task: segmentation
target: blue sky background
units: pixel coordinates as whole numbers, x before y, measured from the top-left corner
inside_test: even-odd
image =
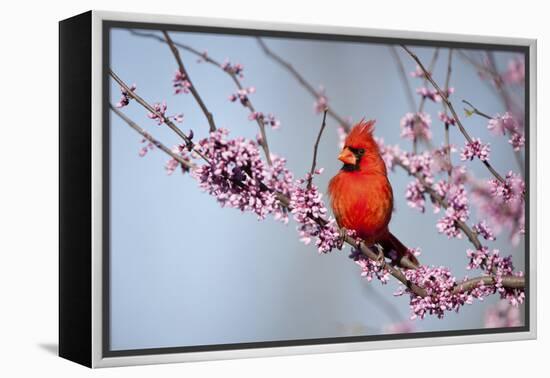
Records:
[[[319,256],[314,246],[299,243],[294,222],[286,226],[269,219],[260,223],[253,214],[245,214],[233,209],[221,209],[214,199],[198,189],[195,181],[177,172],[169,177],[164,171],[167,156],[157,149],[143,158],[138,156],[141,137],[111,113],[111,346],[113,350],[379,334],[385,325],[409,317],[408,298],[392,296],[398,285],[393,279],[385,286],[361,279],[359,269],[348,257],[349,249]],[[313,84],[325,86],[332,108],[356,121],[364,117],[377,119],[376,135],[410,149],[410,143],[399,138],[399,120],[409,109],[397,70],[387,45],[265,38],[269,47],[289,61]],[[243,85],[257,87],[251,98],[257,110],[275,114],[282,123],[280,130],[267,132],[272,152],[287,157],[288,165],[297,176],[305,175],[311,163],[312,149],[322,118],[313,112],[313,100],[291,76],[263,53],[253,37],[172,32],[173,39],[190,45],[220,61],[226,58],[245,65]],[[171,79],[177,67],[168,46],[154,40],[137,37],[122,29],[112,29],[111,34],[111,67],[125,82],[137,84],[139,94],[150,103],[166,100],[169,114],[184,113],[183,130],[193,129],[198,139],[207,135],[207,122],[191,95],[173,95]],[[436,232],[435,224],[440,215],[431,213],[431,205],[424,215],[406,205],[404,194],[409,179],[401,170],[389,174],[396,198],[395,211],[390,228],[408,246],[422,248],[422,263],[449,266],[458,277],[467,274],[465,250],[471,246],[464,240],[450,240]],[[239,104],[227,101],[236,88],[228,76],[212,65],[196,62],[197,58],[182,50],[182,58],[197,89],[214,116],[218,126],[230,129],[232,134],[255,138],[257,125],[247,119],[248,111]],[[457,107],[460,99],[467,99],[489,115],[504,111],[499,100],[473,69],[455,54],[452,79]],[[414,322],[418,332],[482,328],[485,307],[496,301],[495,297],[464,307],[458,315],[449,314],[442,320],[432,317]],[[499,172],[517,169],[507,139],[496,139],[487,132],[485,119],[470,116],[464,123],[472,135],[491,141],[491,161]],[[336,123],[330,118],[322,141],[317,164],[326,170],[315,182],[325,191],[329,180],[339,169]],[[144,109],[132,102],[123,112],[169,147],[179,142],[172,132],[147,118]],[[524,269],[523,246],[513,248],[503,233],[490,247],[499,248],[506,254],[512,253],[517,269]],[[427,103],[425,110],[432,115],[434,142],[443,142],[443,127],[436,117],[441,104]],[[434,74],[436,81],[443,83],[447,66],[447,50],[442,48]],[[466,164],[478,177],[487,177],[487,171],[476,161]],[[434,49],[413,47],[423,62],[429,62]],[[502,70],[514,53],[496,53],[497,63]],[[451,142],[462,147],[464,138],[452,129]],[[411,59],[400,52],[408,73],[416,68]],[[118,85],[112,84],[112,102],[116,103],[120,96]],[[420,86],[420,79],[412,79],[413,89]],[[389,303],[380,304],[380,295]]]

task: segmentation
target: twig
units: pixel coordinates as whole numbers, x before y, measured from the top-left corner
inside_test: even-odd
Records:
[[[320,130],[317,136],[317,138],[314,147],[314,151],[313,155],[312,164],[309,177],[308,179],[307,188],[310,189],[312,185],[313,176],[316,168],[317,160],[318,148],[321,138],[323,132],[326,126],[326,117],[328,109],[329,108],[325,108],[323,115],[323,118]]]
[[[493,119],[493,117],[492,117],[486,113],[483,112],[478,109],[468,101],[463,99],[462,102],[466,104],[472,108],[470,109],[465,109],[467,113],[476,114],[480,116],[489,120]]]
[[[442,207],[446,209],[450,206],[446,199],[439,195],[436,191],[424,178],[419,172],[413,173],[410,171],[409,167],[402,163],[400,160],[396,159],[395,164],[399,166],[405,170],[408,174],[413,176],[418,179],[421,185],[436,202]],[[460,220],[456,220],[455,222],[458,228],[462,230],[467,237],[477,250],[481,250],[482,245],[476,233],[464,222]]]
[[[287,70],[314,98],[318,98],[318,92],[291,64],[275,53],[268,47],[262,39],[258,37],[257,40],[260,46],[266,55],[271,58]],[[346,133],[350,131],[350,127],[349,123],[345,121],[342,117],[329,107],[328,111],[327,111],[330,116],[337,121],[339,125],[343,128]]]
[[[462,124],[452,104],[449,100],[447,95],[441,89],[438,85],[433,79],[420,60],[411,50],[406,47],[407,46],[402,45],[402,48],[415,60],[426,76],[428,80],[436,90],[451,112],[454,118],[459,129],[469,143],[472,143],[473,141],[471,137],[466,130]],[[483,160],[482,162],[493,176],[499,181],[505,185],[505,181],[503,178],[492,166],[487,160]]]
[[[167,31],[163,30],[162,32],[169,47],[176,60],[178,67],[180,73],[184,75],[185,79],[190,83],[189,90],[195,99],[197,103],[206,117],[209,124],[210,132],[216,131],[216,127],[212,113],[208,109],[205,104],[198,92],[189,75],[184,65],[178,50]]]
[[[461,101],[471,107],[471,109],[465,109],[466,112],[469,113],[478,115],[489,120],[493,119],[493,117],[492,117],[486,113],[481,111],[473,105],[473,104],[466,100]],[[522,176],[523,177],[525,176],[524,167],[524,163],[523,163],[521,155],[519,151],[514,150],[513,152],[514,154],[515,160]]]
[[[164,121],[164,123],[189,145],[194,147],[194,144],[191,139],[176,126],[169,118],[155,110],[151,105],[133,91],[109,68],[109,75],[124,89],[128,96],[134,99],[142,106],[151,113]],[[192,149],[204,160],[210,164],[209,160],[201,151],[197,149]]]
[[[224,69],[222,64],[218,61],[190,46],[173,40],[171,40],[173,46],[183,49],[199,57],[206,62],[217,67],[228,75],[235,84],[240,91],[244,88],[238,77],[233,71]],[[259,127],[261,138],[261,146],[264,152],[264,154],[269,165],[272,165],[272,161],[267,140],[265,121],[262,117],[256,117],[256,121]],[[143,32],[130,29],[130,33],[137,36],[154,39],[163,43],[167,43],[167,40],[153,33]],[[245,105],[251,113],[257,113],[252,103],[249,99]]]
[[[452,165],[450,145],[450,140],[449,125],[446,121],[445,126],[445,146],[446,150],[448,167],[447,171],[450,178],[452,171]],[[449,48],[448,58],[447,71],[445,83],[445,93],[449,93],[450,82],[452,71],[452,65],[453,49]],[[443,108],[445,116],[447,116],[447,106],[443,101]]]
[[[428,76],[431,76],[431,72],[435,69],[435,65],[439,56],[439,47],[435,48],[435,49],[428,67],[428,72],[424,71],[424,75],[423,86],[426,86],[428,83]],[[419,114],[423,111],[425,103],[426,103],[426,97],[422,97],[419,105],[418,112]]]
[[[154,138],[147,132],[133,121],[129,118],[122,112],[111,104],[109,104],[110,109],[125,122],[133,129],[136,131],[155,146],[160,149],[174,159],[187,168],[191,170],[197,167],[195,164],[189,161],[184,160],[181,156],[175,153],[170,149],[160,142]]]
[[[394,45],[390,46],[390,51],[396,63],[401,80],[407,95],[407,99],[409,103],[409,107],[412,111],[417,108],[417,107],[413,90],[407,75],[402,61]]]

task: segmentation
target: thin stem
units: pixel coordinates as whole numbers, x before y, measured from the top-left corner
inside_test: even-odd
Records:
[[[417,108],[414,92],[408,77],[402,61],[396,48],[392,45],[390,47],[390,51],[397,66],[401,81],[403,85],[409,103],[409,107],[412,111]]]
[[[478,109],[468,101],[463,99],[462,102],[466,104],[472,108],[470,109],[464,109],[468,112],[467,113],[475,114],[480,116],[489,120],[494,118],[492,117],[486,113],[483,112]]]
[[[323,117],[321,127],[317,136],[316,141],[314,147],[314,151],[313,155],[312,164],[309,177],[308,179],[307,188],[310,189],[312,185],[313,177],[316,168],[317,160],[318,148],[321,138],[323,132],[326,126],[326,119],[328,108],[325,108],[323,115]]]
[[[436,82],[433,79],[420,60],[411,50],[406,47],[407,46],[402,45],[402,48],[415,60],[426,76],[428,80],[436,90],[451,112],[454,118],[459,129],[469,143],[472,143],[473,141],[471,137],[463,126],[461,121],[452,104],[449,100],[447,94],[443,92]],[[504,184],[506,182],[503,178],[492,166],[487,160],[482,161],[482,162],[493,176],[499,181]]]
[[[133,121],[129,118],[122,112],[111,104],[109,104],[110,109],[125,122],[133,129],[136,131],[155,146],[160,149],[171,157],[179,162],[183,166],[190,170],[196,168],[196,165],[189,161],[184,160],[181,156],[175,153],[170,149],[153,137],[147,132]]]
[[[289,72],[314,98],[318,98],[318,92],[291,64],[275,53],[269,48],[261,38],[257,38],[258,43],[265,54],[279,64]],[[343,128],[346,133],[350,131],[350,126],[348,122],[347,122],[331,108],[329,107],[328,111],[328,115],[337,121],[339,125]]]
[[[204,61],[219,68],[221,71],[226,73],[233,81],[238,89],[241,90],[244,88],[238,76],[231,70],[224,69],[222,64],[218,61],[212,58],[207,54],[203,53],[189,45],[172,40],[172,46],[183,49],[199,57]],[[255,118],[259,128],[261,137],[261,146],[264,152],[265,157],[268,164],[272,166],[272,161],[268,143],[267,140],[265,120],[261,115]],[[163,43],[168,43],[168,41],[153,33],[137,31],[130,29],[130,33],[137,36],[154,39]],[[251,113],[257,113],[252,103],[249,99],[245,105]]]
[[[191,93],[207,119],[209,124],[210,132],[216,131],[216,127],[212,113],[208,109],[205,104],[198,92],[189,75],[184,65],[178,50],[167,31],[163,30],[162,32],[169,47],[176,60],[178,67],[180,73],[184,75],[185,79],[190,83],[190,87],[188,88]]]
[[[449,124],[445,122],[445,146],[447,158],[448,167],[447,171],[450,178],[453,169],[452,164],[451,156],[450,139]],[[451,75],[452,73],[452,67],[453,49],[449,48],[448,58],[447,71],[445,83],[445,93],[449,93]],[[447,115],[447,106],[443,101],[443,110],[446,117]]]
[[[423,86],[426,86],[428,83],[428,76],[431,76],[431,72],[435,69],[435,65],[437,61],[439,54],[439,48],[435,48],[434,52],[431,59],[428,69],[428,72],[424,71],[424,75]],[[419,105],[418,112],[419,114],[423,111],[426,101],[426,97],[422,97]]]
[[[127,84],[122,81],[110,68],[109,70],[109,75],[124,89],[128,96],[132,98],[147,110],[156,116],[164,121],[164,123],[189,145],[194,146],[194,144],[190,138],[184,133],[167,117],[156,110],[148,103],[142,98],[129,88]],[[210,164],[209,159],[199,150],[193,148],[193,151],[199,155],[205,161]]]

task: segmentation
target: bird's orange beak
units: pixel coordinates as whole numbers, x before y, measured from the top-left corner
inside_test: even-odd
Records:
[[[342,151],[338,157],[338,159],[344,163],[344,164],[355,165],[356,163],[356,158],[352,151],[349,148],[345,147]]]

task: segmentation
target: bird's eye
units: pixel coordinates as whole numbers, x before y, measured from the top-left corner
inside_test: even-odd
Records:
[[[361,155],[365,153],[365,149],[361,148],[356,151]]]

